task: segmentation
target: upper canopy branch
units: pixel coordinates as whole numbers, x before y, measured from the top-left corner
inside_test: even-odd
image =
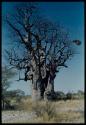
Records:
[[[14,19],[5,18],[7,19],[6,21],[8,24],[13,30],[17,35],[17,36],[13,38],[16,42],[16,40],[22,44],[19,45],[25,45],[25,47],[24,49],[28,51],[26,52],[23,56],[21,51],[21,49],[19,56],[18,54],[19,51],[16,49],[16,55],[14,52],[14,54],[12,53],[8,54],[9,56],[10,63],[15,66],[21,69],[21,68],[24,69],[28,70],[25,73],[25,77],[27,76],[29,69],[29,67],[32,68],[33,72],[39,73],[41,75],[43,74],[43,71],[41,70],[45,70],[44,74],[46,74],[47,68],[46,68],[48,64],[52,64],[51,68],[52,67],[54,62],[55,64],[55,68],[58,68],[62,66],[67,67],[67,65],[65,64],[70,57],[74,55],[74,51],[72,46],[76,43],[78,45],[80,45],[80,42],[75,40],[73,42],[69,40],[69,37],[67,32],[62,28],[58,25],[55,25],[51,22],[46,19],[42,16],[42,18],[35,13],[35,6],[30,5],[32,6],[25,5],[24,7],[23,3],[21,7],[20,5],[20,8],[17,8],[17,13],[15,13],[15,15]],[[27,53],[28,56],[26,57],[26,54]],[[23,58],[21,58],[22,55]],[[16,56],[17,54],[18,56]],[[39,72],[38,71],[39,68]],[[48,70],[50,70],[49,68]]]

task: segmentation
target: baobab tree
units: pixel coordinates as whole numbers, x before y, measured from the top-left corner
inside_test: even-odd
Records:
[[[6,50],[6,52],[8,55],[10,64],[17,68],[17,69],[21,71],[23,70],[24,76],[24,78],[19,77],[19,80],[26,80],[24,81],[31,80],[32,82],[32,98],[36,100],[39,99],[51,97],[49,98],[53,98],[54,92],[54,80],[56,76],[56,75],[60,70],[60,68],[65,67],[67,68],[67,61],[73,57],[75,53],[76,53],[74,48],[76,42],[76,45],[80,45],[80,41],[78,40],[70,40],[68,32],[63,28],[60,27],[62,26],[53,23],[39,14],[37,6],[31,3],[25,4],[23,2],[23,6],[22,4],[18,5],[15,9],[15,14],[13,15],[7,15],[6,17],[6,21],[11,31],[11,35],[14,35],[12,41],[13,39],[13,43],[12,44],[16,43],[13,49],[9,50],[11,51]]]

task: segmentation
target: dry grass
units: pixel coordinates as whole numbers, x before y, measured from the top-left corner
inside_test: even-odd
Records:
[[[60,123],[84,123],[84,101],[82,100],[69,100],[67,101],[50,102],[41,102],[40,104],[40,102],[36,104],[34,109],[38,114],[37,116],[39,117],[35,120],[39,122],[39,121],[43,123],[43,122],[47,122],[49,123],[53,122]],[[38,106],[39,108],[36,107]]]
[[[36,117],[34,117],[31,119],[27,119],[24,121],[21,119],[20,121],[18,120],[14,122],[21,123],[84,123],[84,102],[83,98],[82,100],[70,100],[64,101],[48,102],[42,101],[36,102],[32,102],[31,98],[26,98],[28,99],[23,99],[21,105],[20,103],[18,108],[20,109],[20,113],[23,109],[24,112],[28,112],[29,113],[34,112],[36,115]]]
[[[23,98],[17,107],[18,110],[31,111],[32,111],[32,101],[30,97],[27,98],[24,99]]]
[[[37,117],[42,119],[42,121],[53,121],[50,119],[53,119],[57,117],[56,110],[56,108],[54,104],[54,103],[46,101],[48,102],[46,102],[40,101],[42,102],[37,102],[33,104],[32,108],[32,112],[33,111],[36,113]],[[37,107],[38,107],[38,108],[37,109]]]

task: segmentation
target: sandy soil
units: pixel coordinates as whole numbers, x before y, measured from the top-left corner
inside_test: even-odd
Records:
[[[35,113],[26,111],[3,111],[2,114],[2,123],[9,123],[22,122],[22,121],[25,122],[30,119],[30,120],[34,118],[32,117],[36,117]]]

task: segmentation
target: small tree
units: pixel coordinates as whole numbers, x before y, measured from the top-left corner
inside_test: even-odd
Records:
[[[5,107],[5,103],[7,103],[8,91],[7,90],[9,87],[11,83],[11,78],[15,76],[17,74],[15,72],[10,69],[9,69],[5,66],[3,66],[2,69],[2,106],[3,110]]]
[[[69,92],[66,94],[66,98],[70,100],[72,99],[72,96],[73,94]]]
[[[58,73],[60,69],[60,68],[65,67],[67,68],[68,67],[66,63],[67,61],[73,57],[75,53],[76,53],[74,48],[76,44],[77,45],[80,45],[81,42],[78,40],[70,40],[68,32],[63,28],[58,25],[54,24],[50,21],[47,19],[46,19],[38,13],[38,9],[37,6],[31,3],[26,3],[28,4],[22,3],[15,8],[15,13],[14,15],[10,15],[10,14],[6,17],[6,21],[9,26],[11,33],[12,36],[13,34],[13,42],[12,44],[16,42],[15,46],[13,47],[15,48],[10,51],[6,51],[6,53],[8,53],[10,64],[14,66],[21,71],[23,70],[24,74],[24,78],[20,78],[19,76],[19,80],[23,80],[27,81],[28,80],[32,80],[32,85],[33,87],[32,92],[33,90],[32,95],[33,99],[42,99],[47,93],[47,91],[51,93],[54,92],[54,80],[56,76],[56,73]]]
[[[13,90],[7,91],[7,94],[10,99],[10,100],[14,100],[16,102],[20,102],[23,97],[25,96],[25,92],[19,89],[15,90]]]

